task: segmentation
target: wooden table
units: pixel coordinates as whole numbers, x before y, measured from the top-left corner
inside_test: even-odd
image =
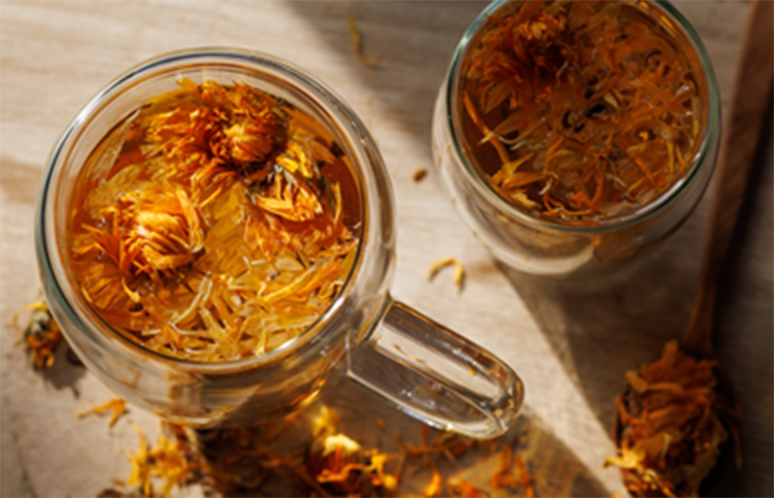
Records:
[[[366,122],[382,150],[396,191],[399,255],[393,295],[492,350],[519,372],[527,386],[526,408],[519,424],[540,442],[531,462],[544,494],[605,495],[624,492],[617,469],[602,469],[603,458],[614,451],[610,436],[615,396],[624,385],[623,372],[655,357],[667,339],[678,336],[686,326],[694,294],[712,189],[683,228],[639,268],[605,280],[569,283],[532,281],[498,266],[464,226],[442,190],[430,156],[430,129],[432,106],[449,58],[464,29],[484,6],[482,2],[261,2],[89,1],[0,2],[0,161],[2,340],[2,495],[91,496],[130,472],[126,455],[138,442],[129,420],[137,420],[151,437],[159,428],[152,416],[133,408],[110,432],[102,418],[77,419],[75,414],[113,396],[92,376],[60,356],[52,370],[42,374],[31,369],[10,325],[13,312],[39,295],[40,284],[32,242],[35,203],[50,149],[79,108],[112,77],[146,58],[185,47],[225,45],[264,51],[298,64],[334,87]],[[733,267],[724,285],[717,331],[719,353],[739,393],[744,413],[744,472],[726,480],[726,495],[772,495],[774,398],[772,303],[772,154],[769,140],[735,247]],[[748,4],[737,1],[685,1],[677,4],[702,35],[715,65],[726,113]],[[424,273],[432,262],[449,256],[461,260],[468,274],[464,291],[458,292],[446,270],[430,282]],[[366,54],[380,59],[377,69],[366,69],[354,56],[347,24],[349,15],[357,19]],[[386,420],[409,427],[404,417],[377,400],[369,408]],[[346,386],[330,396],[346,410]],[[414,182],[411,177],[418,168],[431,172],[424,181]]]

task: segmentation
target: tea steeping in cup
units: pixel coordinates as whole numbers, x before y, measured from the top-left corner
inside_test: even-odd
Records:
[[[223,85],[211,80],[198,84],[182,78],[179,88],[156,96],[118,123],[94,150],[75,183],[66,230],[71,248],[66,260],[82,296],[100,316],[125,337],[150,350],[180,359],[203,362],[225,362],[254,357],[277,348],[300,334],[324,313],[343,287],[355,261],[361,225],[360,203],[351,167],[332,136],[310,116],[289,103],[244,84]]]
[[[714,167],[718,138],[718,99],[712,66],[698,36],[684,18],[666,2],[587,1],[581,2],[495,1],[474,21],[460,42],[437,100],[433,131],[436,160],[458,208],[477,236],[504,262],[527,273],[558,276],[587,274],[605,270],[655,245],[680,225],[697,203]]]
[[[522,400],[522,383],[511,369],[491,354],[389,297],[389,288],[395,264],[393,198],[382,157],[362,123],[332,91],[297,67],[262,54],[232,49],[201,49],[166,54],[130,70],[105,87],[76,117],[53,152],[40,203],[36,233],[38,257],[48,302],[67,339],[90,370],[125,400],[179,423],[202,426],[254,424],[293,412],[313,401],[342,372],[412,415],[432,425],[477,437],[495,437],[512,425]]]

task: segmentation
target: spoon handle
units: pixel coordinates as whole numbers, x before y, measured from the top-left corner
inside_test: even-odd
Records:
[[[721,143],[714,200],[698,290],[688,328],[681,342],[682,349],[695,352],[704,357],[714,357],[712,342],[712,326],[719,275],[728,251],[741,208],[765,119],[769,116],[772,93],[774,58],[774,3],[769,0],[755,0],[750,8],[731,108],[731,115]]]

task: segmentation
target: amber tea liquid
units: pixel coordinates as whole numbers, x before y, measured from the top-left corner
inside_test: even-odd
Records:
[[[354,264],[360,236],[362,211],[351,163],[331,132],[305,112],[284,101],[243,84],[222,85],[211,81],[197,85],[185,79],[179,89],[154,97],[115,126],[92,152],[77,181],[68,216],[70,274],[82,298],[117,332],[142,347],[170,357],[201,362],[224,362],[253,357],[277,348],[302,333],[322,315],[342,289]]]
[[[636,213],[658,200],[685,178],[704,136],[706,119],[706,92],[699,62],[688,41],[679,38],[657,14],[636,3],[610,1],[557,2],[553,1],[513,1],[489,17],[473,40],[462,64],[458,106],[463,133],[460,142],[479,173],[499,196],[533,217],[566,225],[592,226]]]

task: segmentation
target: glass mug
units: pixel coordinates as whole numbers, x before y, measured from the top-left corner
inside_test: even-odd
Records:
[[[719,100],[717,86],[711,61],[698,34],[677,9],[665,1],[643,1],[626,3],[648,17],[658,19],[662,27],[670,33],[680,46],[694,56],[700,69],[701,97],[706,109],[703,137],[683,177],[652,202],[629,214],[613,217],[592,226],[579,226],[552,219],[539,219],[511,204],[493,189],[478,170],[464,143],[460,100],[462,69],[466,57],[476,44],[489,19],[508,6],[510,0],[496,0],[487,6],[466,30],[455,51],[436,100],[432,126],[432,142],[435,163],[440,173],[444,188],[461,216],[476,237],[499,260],[511,267],[526,274],[556,278],[600,275],[634,261],[662,242],[682,224],[698,203],[710,179],[715,165],[720,135]]]
[[[496,437],[512,426],[523,399],[522,382],[510,368],[490,353],[391,298],[389,292],[395,263],[393,196],[383,161],[372,138],[356,115],[327,87],[293,65],[259,53],[233,49],[201,49],[171,53],[137,65],[110,83],[80,111],[55,147],[49,163],[36,220],[36,248],[45,291],[52,311],[67,339],[89,370],[121,397],[168,420],[199,427],[249,425],[291,413],[311,403],[342,372],[407,413],[433,426],[480,438]],[[346,282],[330,307],[303,333],[278,348],[252,358],[222,363],[199,363],[163,356],[128,340],[100,318],[75,288],[73,276],[66,262],[66,218],[73,185],[87,157],[109,129],[151,97],[176,88],[177,79],[184,77],[199,83],[205,80],[245,83],[294,104],[329,129],[352,164],[361,199],[363,228],[356,261]]]

